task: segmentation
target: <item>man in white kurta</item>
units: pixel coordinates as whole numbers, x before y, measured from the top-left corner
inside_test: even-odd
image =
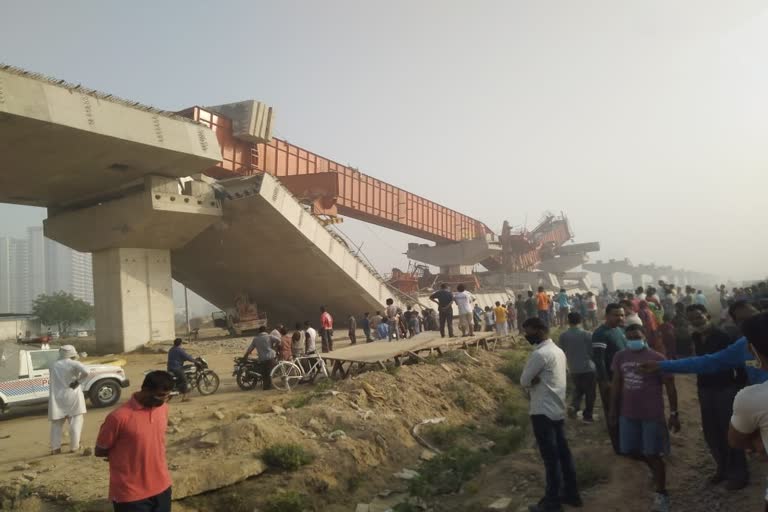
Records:
[[[80,439],[83,426],[83,416],[86,412],[85,400],[82,389],[81,384],[88,376],[88,372],[84,365],[76,360],[78,355],[74,347],[66,344],[59,349],[59,360],[52,364],[50,368],[49,420],[51,421],[51,444],[52,454],[61,453],[62,435],[65,421],[69,419],[70,437],[70,447],[73,452],[78,451],[80,447]]]

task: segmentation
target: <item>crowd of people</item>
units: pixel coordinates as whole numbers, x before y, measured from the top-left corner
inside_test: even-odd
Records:
[[[616,454],[644,462],[651,472],[655,489],[651,511],[669,511],[665,458],[670,452],[669,431],[679,432],[681,425],[674,374],[697,374],[697,389],[703,435],[716,467],[707,483],[737,492],[749,483],[749,465],[744,451],[765,452],[768,441],[768,318],[768,284],[726,290],[724,285],[716,288],[723,314],[713,320],[706,295],[693,287],[682,289],[660,282],[659,286],[631,291],[568,295],[564,290],[550,296],[543,288],[508,303],[480,309],[471,293],[459,284],[454,292],[445,284],[429,298],[437,304],[437,316],[425,309],[420,315],[409,306],[402,312],[390,298],[383,314],[364,315],[360,322],[351,314],[348,323],[351,343],[356,343],[357,325],[361,326],[367,342],[412,337],[422,329],[439,329],[442,336],[453,336],[453,304],[457,306],[462,336],[472,336],[477,329],[495,330],[501,335],[517,327],[534,348],[521,375],[521,385],[530,392],[530,413],[533,430],[546,470],[546,495],[528,509],[532,512],[562,511],[562,505],[582,506],[573,460],[563,427],[566,417],[594,425],[596,398],[600,396],[608,437]],[[167,402],[174,388],[173,373],[184,396],[182,363],[194,360],[176,340],[168,356],[168,370],[147,373],[139,393],[108,415],[100,429],[94,454],[109,459],[110,479],[109,497],[117,511],[170,510],[171,483],[164,454],[164,431],[168,416]],[[60,348],[60,360],[52,365],[49,410],[52,452],[60,453],[63,426],[69,421],[71,449],[78,451],[85,404],[80,386],[88,374],[72,346]],[[320,307],[319,331],[307,320],[290,332],[281,324],[270,332],[262,326],[245,353],[247,358],[255,351],[266,375],[278,360],[317,354],[317,339],[324,353],[333,350],[333,317]],[[573,390],[570,403],[566,405],[566,384],[569,373]],[[551,327],[563,327],[557,343],[550,336]],[[605,311],[600,324],[597,311]]]
[[[738,492],[749,483],[749,467],[745,449],[764,453],[768,444],[768,370],[768,319],[768,312],[762,313],[768,301],[767,283],[741,288],[716,287],[722,313],[714,319],[707,298],[702,290],[688,286],[683,289],[660,281],[658,287],[639,288],[633,291],[603,292],[596,299],[596,308],[605,312],[601,324],[589,332],[583,315],[562,292],[546,300],[540,291],[523,302],[526,317],[521,326],[526,338],[534,347],[522,375],[520,384],[531,393],[530,413],[533,429],[546,470],[546,493],[540,502],[528,508],[533,512],[560,511],[563,504],[581,506],[573,462],[563,427],[566,416],[592,425],[597,417],[593,410],[599,392],[608,435],[615,454],[644,462],[652,473],[655,490],[650,510],[657,512],[670,510],[664,457],[670,454],[669,431],[679,432],[681,425],[674,374],[697,374],[697,391],[703,435],[716,469],[707,481],[708,485],[722,485],[727,491]],[[556,343],[550,338],[550,319],[559,326],[563,318],[568,324]],[[570,403],[566,405],[566,380],[569,373],[573,390]],[[552,316],[552,301],[569,312]],[[665,416],[664,394],[669,405]]]

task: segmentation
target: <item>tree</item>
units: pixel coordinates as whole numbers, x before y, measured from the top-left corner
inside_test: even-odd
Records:
[[[61,291],[50,295],[41,294],[33,301],[32,313],[45,325],[56,325],[61,334],[67,333],[72,324],[84,322],[93,317],[93,306],[82,300],[75,297],[71,294]]]

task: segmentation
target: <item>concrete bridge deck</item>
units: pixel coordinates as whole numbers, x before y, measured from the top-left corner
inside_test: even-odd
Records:
[[[478,346],[487,349],[494,349],[499,338],[494,332],[484,332],[469,336],[441,337],[438,331],[425,331],[411,338],[400,340],[379,340],[368,343],[360,343],[322,354],[322,358],[333,363],[332,375],[339,373],[344,377],[348,376],[353,367],[363,368],[370,365],[377,366],[383,369],[386,361],[394,361],[399,364],[401,358],[418,357],[419,352],[430,351],[440,352],[451,348]]]

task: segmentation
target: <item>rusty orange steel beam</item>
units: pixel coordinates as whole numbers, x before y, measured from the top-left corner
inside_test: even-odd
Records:
[[[484,223],[415,194],[367,175],[349,167],[279,139],[273,139],[267,143],[252,143],[235,138],[232,133],[232,122],[227,118],[199,107],[193,107],[180,113],[214,129],[222,149],[222,161],[206,174],[220,178],[264,172],[277,176],[299,198],[312,200],[316,213],[333,215],[337,213],[436,242],[453,241],[482,237],[493,232]]]

